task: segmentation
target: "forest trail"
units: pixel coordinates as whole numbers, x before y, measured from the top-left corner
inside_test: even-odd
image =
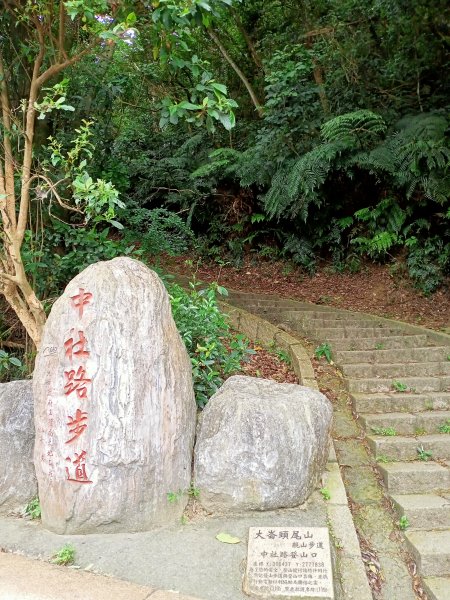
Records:
[[[256,314],[299,337],[330,346],[334,363],[340,370],[317,368],[316,373],[320,389],[331,392],[335,410],[333,436],[337,456],[360,541],[362,554],[375,599],[406,600],[426,597],[430,600],[449,600],[450,582],[450,336],[421,328],[360,313],[251,293],[232,292],[229,302]]]

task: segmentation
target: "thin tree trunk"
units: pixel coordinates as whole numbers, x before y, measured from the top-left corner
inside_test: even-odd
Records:
[[[207,31],[210,37],[214,42],[219,49],[225,59],[230,65],[235,72],[241,80],[245,86],[255,107],[260,118],[264,117],[263,109],[261,103],[258,98],[252,86],[247,78],[241,70],[236,64],[226,50],[215,33],[215,32],[209,29]]]
[[[232,12],[237,27],[244,38],[253,60],[257,68],[261,70],[263,66],[262,62],[250,36],[244,27],[241,19],[237,11],[233,9]]]

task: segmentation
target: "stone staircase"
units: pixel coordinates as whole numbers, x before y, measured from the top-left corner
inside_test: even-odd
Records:
[[[231,296],[231,302],[272,322],[319,344],[326,343],[331,347],[333,360],[344,375],[347,387],[352,397],[354,411],[366,432],[368,444],[378,463],[378,467],[401,523],[409,550],[414,557],[429,600],[450,600],[450,336],[367,315],[321,306],[253,294],[235,293]]]

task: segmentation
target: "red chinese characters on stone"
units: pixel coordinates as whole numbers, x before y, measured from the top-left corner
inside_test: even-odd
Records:
[[[78,330],[78,341],[75,341],[75,337],[74,335],[75,329],[71,329],[71,337],[64,342],[65,354],[69,359],[72,363],[73,357],[80,358],[85,358],[89,356],[90,352],[86,349],[86,345],[87,341],[83,331]]]
[[[68,467],[65,468],[68,481],[79,483],[93,483],[89,478],[86,472],[86,452],[87,451],[83,450],[79,453],[75,453],[75,458],[73,461],[70,457],[66,457],[66,462],[72,463],[72,470]],[[74,477],[71,477],[71,470],[73,471]]]
[[[64,392],[66,396],[70,395],[72,392],[76,392],[78,399],[86,399],[88,392],[87,385],[89,385],[92,380],[86,377],[86,370],[84,367],[80,366],[76,372],[74,369],[67,371],[65,371],[64,374],[66,381],[64,388]]]
[[[64,443],[68,444],[71,443],[81,435],[87,427],[87,420],[88,416],[87,412],[81,411],[80,409],[76,409],[75,418],[69,415],[67,425],[69,428],[69,434],[73,436]]]
[[[87,375],[85,361],[90,355],[87,345],[87,340],[83,330],[77,327],[71,329],[69,336],[64,342],[65,357],[72,363],[77,362],[75,366],[64,371],[64,393],[66,397],[74,392],[79,400],[86,400],[88,396],[88,388],[92,381]],[[89,478],[86,471],[86,449],[74,454],[74,458],[68,455],[65,461],[72,464],[65,467],[67,481],[78,483],[93,483]],[[65,444],[71,444],[83,434],[88,425],[88,413],[77,407],[75,414],[67,416],[68,435]],[[78,313],[79,320],[83,317],[84,308],[90,303],[93,297],[92,293],[88,292],[83,288],[79,288],[79,293],[71,297],[72,306]]]
[[[80,319],[82,318],[84,310],[84,306],[88,305],[93,297],[92,293],[84,291],[84,288],[79,288],[79,293],[76,295],[71,297],[72,304],[74,308],[78,310],[78,314]]]

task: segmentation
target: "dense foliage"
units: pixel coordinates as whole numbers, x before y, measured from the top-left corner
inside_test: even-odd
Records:
[[[134,68],[123,71],[124,54],[116,54],[94,92],[101,99],[107,84],[120,73],[120,92],[110,99],[107,136],[102,135],[102,152],[95,155],[99,175],[111,177],[126,203],[122,221],[132,230],[139,224],[140,210],[164,209],[170,213],[159,213],[170,221],[176,216],[194,232],[201,254],[239,264],[249,250],[268,258],[283,257],[313,272],[320,259],[331,260],[335,270],[357,270],[364,260],[398,262],[427,295],[440,286],[450,271],[448,81],[444,76],[450,38],[444,2],[394,2],[389,0],[314,2],[304,0],[252,2],[205,3],[213,13],[196,3],[196,24],[175,56],[149,61],[149,39],[145,33],[125,54],[132,55]],[[231,131],[195,127],[204,121],[191,106],[192,118],[180,125],[178,116],[160,119],[159,105],[193,103],[192,77],[204,69],[217,75],[237,102],[237,126]],[[150,242],[151,253],[169,249],[166,244]],[[93,116],[92,111],[83,116],[96,119],[98,128],[105,122],[103,113]],[[170,250],[180,252],[182,247],[175,241]],[[186,243],[193,240],[186,230],[182,236]],[[186,7],[190,2],[171,2]],[[206,19],[198,21],[198,10]]]
[[[174,283],[169,286],[169,291],[174,319],[191,359],[195,394],[197,403],[200,408],[204,407],[208,400],[218,389],[226,377],[240,370],[242,362],[251,351],[247,342],[243,336],[232,332],[225,316],[219,309],[217,302],[217,294],[226,295],[225,288],[215,285],[211,285],[205,289],[199,289],[195,282],[191,282],[189,292]]]
[[[311,272],[325,259],[338,271],[359,269],[364,261],[393,262],[393,267],[408,272],[413,282],[427,295],[446,282],[450,271],[449,80],[445,77],[450,43],[447,2],[412,0],[157,0],[153,1],[62,0],[4,1],[0,17],[1,153],[0,204],[3,249],[0,253],[0,288],[16,314],[35,291],[30,308],[41,328],[47,307],[73,275],[89,263],[124,253],[144,257],[195,251],[213,259],[239,265],[248,251],[266,259],[285,258]],[[204,311],[207,298],[194,293],[190,310]],[[207,347],[192,333],[192,349]],[[23,261],[23,272],[17,271],[17,256]],[[215,381],[216,374],[203,375],[203,380]],[[14,366],[3,357],[3,370]],[[21,199],[16,209],[9,197]]]

